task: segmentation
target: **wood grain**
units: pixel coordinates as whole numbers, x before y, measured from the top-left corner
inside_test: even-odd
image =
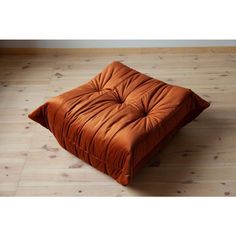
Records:
[[[60,49],[30,50],[0,50],[0,190],[1,196],[163,196],[236,196],[236,52],[235,48],[212,48],[152,49],[90,49],[76,50]],[[80,85],[86,82],[108,64],[114,60],[118,60],[144,73],[172,84],[188,87],[210,102],[211,106],[194,121],[182,129],[155,158],[152,165],[143,169],[137,176],[131,186],[125,187],[118,184],[114,180],[84,163],[61,148],[50,132],[27,118],[27,114],[49,98]]]

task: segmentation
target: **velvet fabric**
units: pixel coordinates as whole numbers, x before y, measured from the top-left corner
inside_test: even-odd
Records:
[[[209,104],[189,89],[168,84],[143,74],[119,62],[114,62],[109,65],[99,74],[87,83],[51,99],[31,113],[29,117],[51,131],[61,146],[68,151],[99,170],[109,175],[123,185],[128,185],[131,181],[135,173],[149,160],[153,153],[160,149],[166,141],[176,133],[181,127],[189,122],[199,115]]]

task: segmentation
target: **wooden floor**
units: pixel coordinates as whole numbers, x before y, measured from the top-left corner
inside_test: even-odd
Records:
[[[216,50],[204,50],[198,49],[176,50],[169,49],[161,50],[122,50],[84,50],[72,52],[64,50],[59,51],[50,50],[37,54],[24,54],[0,55],[0,196],[7,196],[236,196],[236,50],[223,49]],[[169,83],[188,87],[210,102],[211,106],[194,121],[181,130],[156,158],[152,165],[142,170],[137,176],[131,186],[125,187],[120,185],[111,178],[87,165],[61,148],[49,131],[28,119],[27,114],[49,98],[80,85],[95,75],[109,63],[118,60],[140,71]]]

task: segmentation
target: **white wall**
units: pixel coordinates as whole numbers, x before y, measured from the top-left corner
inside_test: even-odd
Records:
[[[24,48],[115,48],[136,47],[194,47],[217,46],[236,46],[236,40],[0,40],[0,47],[5,47],[5,48],[9,47]]]

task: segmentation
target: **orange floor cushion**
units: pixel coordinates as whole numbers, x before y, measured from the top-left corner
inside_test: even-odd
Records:
[[[171,85],[143,74],[119,62],[113,62],[104,69],[103,71],[88,82],[74,89],[52,98],[34,111],[28,117],[37,122],[51,131],[61,146],[68,151],[97,169],[107,174],[123,185],[128,185],[132,180],[135,173],[149,161],[152,154],[159,150],[167,140],[171,137],[183,126],[195,118],[205,109],[209,106],[209,103],[201,98],[189,89]]]

